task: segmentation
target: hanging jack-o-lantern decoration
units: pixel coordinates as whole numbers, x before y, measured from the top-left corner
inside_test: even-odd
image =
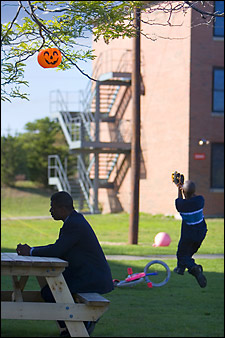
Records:
[[[44,68],[54,68],[58,66],[60,64],[62,60],[62,56],[60,51],[56,48],[46,48],[48,49],[41,50],[38,54],[38,63]]]

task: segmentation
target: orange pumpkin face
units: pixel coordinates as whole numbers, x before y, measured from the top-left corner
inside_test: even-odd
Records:
[[[56,48],[50,48],[42,50],[38,53],[38,63],[44,68],[52,68],[56,67],[60,64],[62,60],[62,56],[60,51]]]

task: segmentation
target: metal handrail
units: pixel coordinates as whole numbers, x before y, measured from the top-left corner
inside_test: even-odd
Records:
[[[48,158],[48,178],[53,178],[51,177],[57,178],[59,179],[61,186],[62,184],[62,189],[68,192],[69,193],[71,193],[71,188],[68,180],[67,175],[64,169],[60,160],[60,157],[57,155],[49,155]],[[52,174],[52,170],[54,170],[53,172],[53,176]],[[53,159],[53,164],[51,163],[52,161]]]
[[[84,183],[85,186],[89,188],[85,190],[89,191],[90,189],[94,189],[94,187],[90,179],[88,171],[87,171],[84,163],[81,156],[78,156],[78,162],[79,176],[81,173],[81,175],[84,179],[85,182]]]
[[[78,165],[79,181],[80,185],[87,203],[89,208],[92,213],[94,213],[94,208],[91,204],[89,199],[89,195],[90,189],[94,189],[94,187],[89,177],[89,175],[87,172],[81,156],[82,155],[78,155]]]
[[[67,102],[65,101],[63,96],[60,90],[56,90],[51,92],[51,94],[55,93],[56,97],[55,101],[50,100],[51,105],[54,102],[56,105],[57,112],[59,112],[60,113],[66,127],[68,131],[71,141],[79,141],[81,137],[81,118],[80,116],[72,117],[69,111]]]
[[[82,107],[81,116],[83,122],[87,133],[90,140],[94,142],[95,122],[94,117],[91,111],[91,105],[96,93],[96,85],[91,81],[89,81],[85,89],[82,93],[80,102]],[[115,71],[122,72],[128,71],[131,65],[127,59],[130,54],[131,50],[126,50],[122,55],[119,60],[115,68]],[[107,53],[100,53],[100,54],[96,63],[94,69],[92,73],[92,78],[98,79],[104,61],[107,57]],[[119,85],[115,90],[111,101],[109,104],[107,113],[110,114],[111,109],[116,99],[117,95],[119,91]],[[111,51],[108,51],[110,54],[111,55]]]

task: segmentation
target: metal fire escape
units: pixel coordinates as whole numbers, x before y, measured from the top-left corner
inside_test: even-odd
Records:
[[[77,156],[77,169],[76,178],[68,179],[65,168],[62,164],[58,155],[50,155],[48,159],[48,174],[49,184],[55,186],[60,190],[68,191],[78,203],[80,209],[84,208],[85,202],[89,212],[94,213],[99,213],[98,192],[100,188],[112,189],[116,194],[129,166],[129,158],[131,147],[130,121],[124,119],[124,114],[131,98],[131,51],[127,50],[121,57],[114,67],[116,71],[102,71],[102,66],[105,55],[100,55],[92,75],[97,81],[90,81],[85,91],[80,93],[80,108],[73,112],[68,105],[68,101],[60,91],[55,91],[51,93],[51,104],[54,106],[53,117],[58,119],[71,153]]]

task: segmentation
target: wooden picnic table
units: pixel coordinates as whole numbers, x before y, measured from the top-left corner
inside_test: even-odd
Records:
[[[1,291],[1,315],[2,319],[48,320],[63,320],[69,330],[71,337],[90,337],[82,321],[97,321],[103,313],[108,309],[109,301],[100,295],[95,293],[79,293],[73,296],[68,288],[62,273],[68,264],[68,262],[58,258],[48,257],[26,256],[21,256],[16,253],[1,253],[1,274],[11,276],[12,282],[13,290],[9,291]],[[29,276],[36,276],[41,289],[47,282],[51,290],[55,299],[56,303],[48,303],[44,302],[39,291],[24,291]]]

